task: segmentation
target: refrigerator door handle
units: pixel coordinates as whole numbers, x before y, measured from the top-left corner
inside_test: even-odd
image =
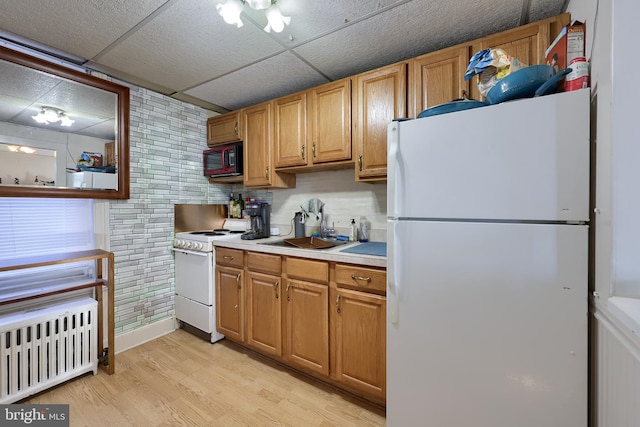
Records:
[[[388,149],[387,170],[388,184],[387,189],[388,193],[387,198],[387,215],[391,218],[398,218],[396,207],[397,207],[396,197],[396,190],[398,186],[399,177],[396,176],[396,164],[398,160],[398,122],[393,122],[388,125],[388,135],[387,139]]]
[[[400,285],[400,279],[397,275],[400,269],[396,265],[397,260],[401,259],[396,252],[400,249],[396,244],[398,221],[389,221],[388,227],[387,246],[387,286],[387,303],[389,319],[393,325],[398,323],[398,296]]]

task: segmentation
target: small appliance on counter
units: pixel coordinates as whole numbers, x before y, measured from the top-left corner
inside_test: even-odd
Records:
[[[295,234],[295,238],[301,238],[306,236],[306,228],[305,224],[306,216],[304,211],[300,212],[296,212],[293,219],[294,223]]]
[[[268,203],[252,201],[246,204],[245,209],[249,219],[250,228],[240,236],[242,240],[251,240],[271,237],[270,236],[270,207]]]

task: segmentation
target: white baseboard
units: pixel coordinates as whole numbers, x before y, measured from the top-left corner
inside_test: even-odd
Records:
[[[178,328],[178,324],[175,318],[171,317],[128,332],[115,336],[115,354],[122,352],[172,332]]]

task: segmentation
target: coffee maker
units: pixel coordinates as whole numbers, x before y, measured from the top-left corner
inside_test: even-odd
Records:
[[[270,207],[269,203],[252,201],[247,203],[245,206],[246,213],[250,220],[250,229],[241,235],[241,239],[247,240],[251,240],[270,237]]]

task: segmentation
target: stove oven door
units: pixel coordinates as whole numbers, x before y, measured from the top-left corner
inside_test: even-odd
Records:
[[[177,319],[208,333],[212,333],[212,343],[216,335],[216,340],[222,338],[215,332],[214,289],[215,281],[212,252],[197,252],[174,248],[175,256],[175,275],[176,280],[175,313]]]
[[[198,252],[174,248],[175,256],[175,288],[176,294],[199,303],[209,306],[213,305],[214,287],[214,277],[213,256],[213,252]]]

